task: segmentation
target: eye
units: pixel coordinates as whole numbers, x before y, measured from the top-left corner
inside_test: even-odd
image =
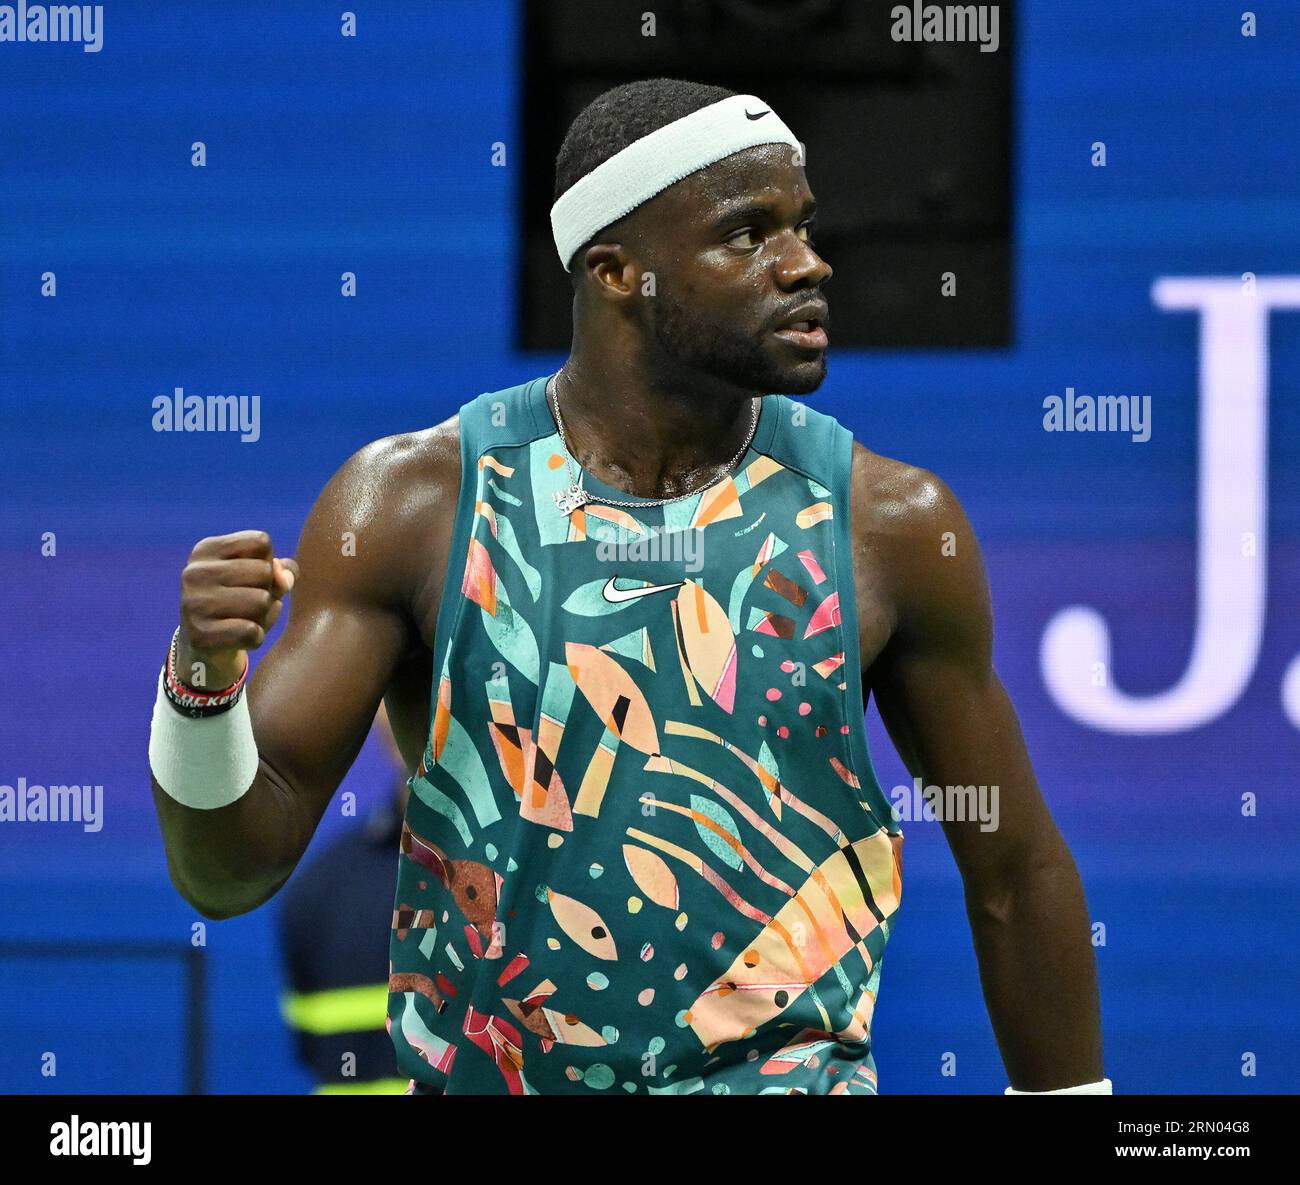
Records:
[[[802,236],[810,245],[814,243],[814,225],[811,220],[800,225],[797,232],[802,232]]]
[[[727,238],[726,242],[737,247],[746,248],[754,247],[758,245],[758,236],[755,228],[743,228]],[[746,237],[755,241],[749,242],[738,241]]]

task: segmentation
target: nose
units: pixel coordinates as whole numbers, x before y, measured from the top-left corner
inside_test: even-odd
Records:
[[[783,287],[791,289],[806,287],[815,288],[829,280],[833,274],[833,269],[817,252],[811,244],[793,233],[787,237],[790,245],[782,252],[777,264],[778,276]]]

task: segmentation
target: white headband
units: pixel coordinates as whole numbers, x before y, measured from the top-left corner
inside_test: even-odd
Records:
[[[753,95],[735,95],[700,109],[634,141],[579,180],[559,197],[550,211],[554,242],[566,272],[574,251],[598,231],[621,218],[663,190],[687,176],[734,153],[760,144],[783,143],[801,149],[801,143],[768,104]]]

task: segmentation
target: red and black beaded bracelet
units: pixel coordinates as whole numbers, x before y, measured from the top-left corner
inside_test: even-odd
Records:
[[[179,712],[191,718],[204,718],[218,715],[231,709],[237,704],[244,691],[249,671],[249,664],[246,657],[244,671],[236,682],[228,687],[211,692],[199,692],[182,682],[176,675],[176,665],[180,627],[177,627],[170,646],[166,665],[163,671],[163,689],[169,703]]]

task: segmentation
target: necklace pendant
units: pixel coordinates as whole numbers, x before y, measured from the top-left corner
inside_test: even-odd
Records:
[[[553,496],[561,514],[567,517],[575,510],[588,503],[590,498],[586,490],[577,484],[572,484],[565,489],[555,491]]]

